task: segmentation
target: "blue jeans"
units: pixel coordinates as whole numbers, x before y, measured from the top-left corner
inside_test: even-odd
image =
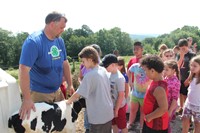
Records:
[[[88,120],[88,117],[86,109],[85,108],[84,115],[84,125],[85,129],[90,129],[90,124]]]

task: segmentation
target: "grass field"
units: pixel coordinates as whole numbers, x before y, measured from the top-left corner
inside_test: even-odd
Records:
[[[18,69],[9,69],[5,71],[7,72],[8,73],[18,80]]]

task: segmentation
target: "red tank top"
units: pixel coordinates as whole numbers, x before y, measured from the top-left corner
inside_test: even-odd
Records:
[[[165,81],[161,80],[162,81],[152,81],[148,89],[147,90],[147,91],[144,98],[143,110],[145,115],[149,114],[154,111],[154,110],[158,108],[158,104],[154,96],[153,95],[155,89],[159,86],[160,86],[165,89],[166,93],[166,96],[168,92],[167,91],[167,83]],[[153,120],[149,122],[145,121],[146,125],[150,128],[154,130],[166,130],[168,127],[168,123],[169,119],[168,112],[167,112],[165,113],[160,117],[155,119],[153,119]]]

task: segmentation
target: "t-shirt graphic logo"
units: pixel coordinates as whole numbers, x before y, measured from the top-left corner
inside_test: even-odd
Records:
[[[51,54],[53,58],[55,58],[59,56],[60,55],[60,51],[63,51],[61,50],[60,50],[56,47],[58,46],[53,45],[55,46],[53,46],[50,48],[50,52],[47,53],[50,54]]]

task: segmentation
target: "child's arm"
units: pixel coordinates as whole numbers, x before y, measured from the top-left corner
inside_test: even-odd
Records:
[[[115,117],[118,117],[118,112],[122,103],[122,102],[124,98],[124,93],[125,92],[121,91],[119,93],[118,91],[118,96],[114,110],[114,113]]]
[[[79,71],[79,75],[78,80],[80,84],[83,78],[83,74],[82,76],[81,68]]]
[[[125,97],[127,100],[129,93],[129,84],[127,83],[125,83]]]
[[[180,81],[178,80],[172,80],[174,81],[170,81],[168,84],[168,90],[170,90],[168,94],[168,97],[169,95],[171,99],[170,100],[172,101],[171,105],[167,105],[169,106],[169,111],[168,109],[169,116],[171,116],[173,111],[176,109],[177,105],[178,97],[179,97],[180,87]]]
[[[132,78],[132,74],[130,70],[128,70],[127,73],[128,79],[128,83],[131,88],[133,85]]]
[[[189,85],[192,80],[192,78],[194,74],[190,71],[188,78],[184,81],[184,85],[186,86],[190,86]]]
[[[168,111],[168,105],[166,93],[164,89],[165,88],[159,87],[157,87],[154,92],[153,94],[156,99],[156,100],[158,104],[158,108],[149,114],[145,116],[146,121],[149,122],[153,119],[160,117],[166,112]]]
[[[177,63],[180,70],[182,64],[184,60],[184,55],[186,54],[182,51],[179,52],[180,54],[179,53],[180,57]]]
[[[66,101],[67,104],[70,104],[79,98],[80,98],[80,95],[76,92],[67,100]]]
[[[177,101],[174,99],[173,99],[168,112],[170,117],[171,117],[173,111],[173,109],[174,111],[177,106]]]

